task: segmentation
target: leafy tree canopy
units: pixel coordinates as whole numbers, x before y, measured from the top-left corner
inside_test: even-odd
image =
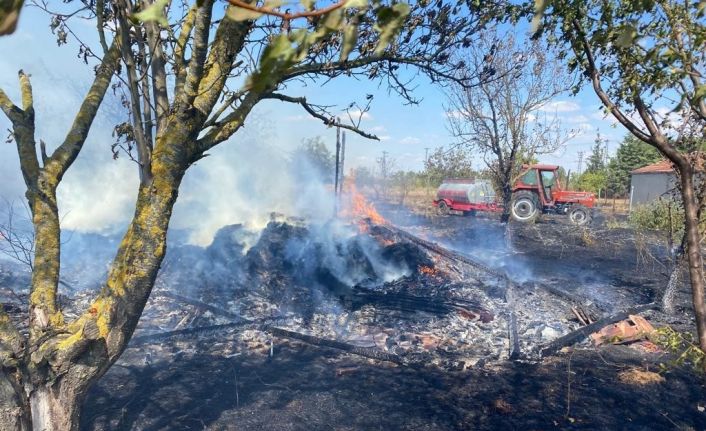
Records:
[[[446,178],[463,178],[474,177],[476,173],[472,167],[472,158],[470,152],[460,146],[455,146],[448,150],[443,147],[439,147],[430,153],[425,163],[424,173],[429,180],[430,185],[436,187]]]
[[[615,156],[610,161],[608,167],[608,176],[607,180],[610,194],[624,195],[629,191],[631,178],[631,171],[656,162],[662,158],[658,151],[654,148],[631,135],[627,135],[618,148]]]

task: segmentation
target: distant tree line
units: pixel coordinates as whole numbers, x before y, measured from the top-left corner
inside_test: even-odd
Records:
[[[569,186],[573,188],[596,193],[603,197],[626,197],[630,192],[631,171],[656,162],[662,159],[656,149],[631,135],[627,135],[620,144],[614,156],[609,157],[606,152],[605,142],[598,134],[587,161],[586,169],[582,172],[571,175]]]

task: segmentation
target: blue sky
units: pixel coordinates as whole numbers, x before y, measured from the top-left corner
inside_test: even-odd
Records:
[[[425,148],[451,144],[453,140],[446,127],[444,110],[445,96],[440,88],[431,84],[420,76],[416,82],[415,96],[423,100],[419,106],[404,106],[401,99],[376,83],[348,78],[339,78],[322,87],[312,85],[306,88],[293,88],[288,94],[305,95],[310,101],[343,107],[350,101],[364,101],[364,94],[373,94],[375,98],[371,109],[364,118],[363,125],[382,138],[381,142],[370,141],[348,134],[351,163],[357,165],[372,165],[384,150],[397,160],[400,169],[418,169],[422,166]],[[0,60],[0,83],[8,94],[16,90],[15,70],[22,68],[40,80],[51,79],[61,91],[78,91],[88,83],[90,69],[76,58],[77,45],[69,35],[69,46],[57,47],[48,27],[48,17],[37,9],[25,8],[18,31],[15,35],[0,39],[0,49],[4,54]],[[545,109],[550,113],[556,112],[567,129],[581,129],[581,134],[571,141],[563,151],[543,157],[543,161],[571,166],[576,164],[578,151],[588,151],[595,137],[595,131],[600,130],[601,135],[609,140],[609,148],[614,150],[624,134],[623,129],[611,127],[612,122],[603,118],[597,98],[590,89],[585,89],[574,98],[569,95],[560,96]],[[267,117],[278,145],[285,151],[294,147],[307,137],[320,136],[333,142],[336,133],[310,117],[299,107],[276,101],[264,101],[258,107],[254,114]],[[74,28],[85,41],[95,40],[92,22],[74,21]]]
[[[418,106],[405,106],[402,99],[373,82],[340,77],[324,86],[290,87],[285,93],[294,96],[306,96],[310,102],[340,106],[332,111],[339,112],[352,101],[364,103],[366,94],[374,94],[374,102],[362,122],[363,127],[381,137],[379,142],[367,140],[352,133],[348,134],[347,167],[362,166],[372,167],[385,150],[395,161],[398,169],[421,169],[426,149],[452,144],[453,140],[446,128],[445,96],[442,90],[419,76],[415,96],[423,100]],[[49,149],[61,141],[92,78],[92,68],[77,58],[78,45],[69,35],[69,44],[59,48],[49,29],[49,17],[35,8],[24,8],[16,34],[0,38],[0,86],[16,102],[19,98],[17,72],[20,68],[32,75],[37,115],[37,137],[45,140]],[[126,120],[116,97],[107,97],[84,149],[59,189],[66,226],[98,231],[123,220],[132,212],[137,181],[136,168],[125,157],[113,161],[110,150],[112,125]],[[264,101],[258,105],[247,122],[244,130],[216,149],[187,178],[187,189],[190,182],[206,187],[205,179],[215,176],[210,172],[219,172],[212,181],[219,182],[226,171],[247,171],[243,156],[253,152],[253,145],[272,154],[287,154],[307,138],[320,136],[334,149],[335,131],[308,116],[301,107],[276,101]],[[566,129],[581,129],[580,133],[558,153],[542,157],[541,162],[561,164],[572,170],[576,169],[579,150],[588,153],[598,131],[608,140],[610,153],[614,152],[624,135],[622,127],[612,127],[612,122],[603,118],[598,100],[591,91],[585,90],[576,97],[559,97],[546,107],[547,111],[558,115]],[[11,201],[21,196],[23,188],[14,144],[0,145],[0,156],[5,162],[0,174],[0,196]],[[76,20],[72,28],[91,46],[97,46],[93,22]],[[6,135],[10,125],[5,116],[0,116],[0,131]],[[219,197],[228,192],[227,186],[238,186],[224,182]],[[180,200],[197,202],[186,193]],[[193,219],[193,215],[183,216],[184,225]],[[175,210],[175,222],[179,225],[179,212]],[[206,200],[198,206],[209,207]],[[479,159],[475,167],[482,167]]]

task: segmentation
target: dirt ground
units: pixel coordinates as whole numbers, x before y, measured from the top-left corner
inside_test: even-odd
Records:
[[[434,367],[411,367],[392,365],[294,341],[277,340],[271,350],[255,351],[233,347],[233,330],[161,343],[159,357],[148,357],[140,349],[129,349],[88,394],[82,422],[83,430],[178,430],[185,429],[242,430],[355,430],[614,429],[637,430],[674,429],[706,430],[706,379],[689,368],[671,368],[658,376],[652,373],[671,358],[663,353],[647,353],[623,346],[593,347],[585,342],[538,362],[520,361],[482,364],[462,372],[442,371]],[[504,227],[491,217],[439,217],[401,207],[390,206],[379,208],[387,220],[411,232],[485,260],[530,284],[537,279],[593,304],[598,313],[609,314],[626,306],[657,301],[666,283],[665,249],[658,236],[637,236],[629,230],[607,229],[600,219],[588,230],[575,229],[559,218],[548,217],[535,225],[512,226],[509,240]],[[644,315],[657,326],[668,324],[679,330],[691,330],[688,290],[680,290],[678,313],[672,317],[653,311]],[[639,376],[656,377],[653,383]]]

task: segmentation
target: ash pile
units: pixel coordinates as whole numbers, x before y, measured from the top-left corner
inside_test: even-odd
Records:
[[[565,298],[531,284],[517,285],[506,275],[467,256],[443,248],[387,224],[329,222],[322,225],[310,225],[300,219],[274,219],[259,233],[250,232],[242,225],[227,226],[218,231],[211,245],[206,248],[182,245],[169,250],[154,293],[140,323],[133,345],[160,344],[172,337],[201,335],[208,332],[217,338],[226,330],[239,347],[229,347],[227,354],[240,354],[244,350],[272,355],[273,343],[292,338],[394,362],[429,365],[458,370],[513,358],[532,358],[550,341],[578,327]]]

